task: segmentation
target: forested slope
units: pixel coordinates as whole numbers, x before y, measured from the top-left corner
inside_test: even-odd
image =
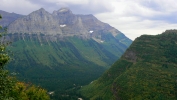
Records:
[[[92,100],[98,99],[101,100],[130,100],[128,99],[135,100],[141,100],[145,99],[158,100],[173,100],[177,99],[177,81],[176,83],[177,74],[177,30],[168,30],[163,33],[162,34],[153,36],[154,35],[143,35],[140,37],[138,37],[126,51],[120,59],[112,65],[110,69],[103,74],[100,78],[87,86],[86,86],[81,89],[81,93],[86,97]]]

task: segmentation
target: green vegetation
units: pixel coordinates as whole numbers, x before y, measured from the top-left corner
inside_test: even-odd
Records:
[[[8,75],[8,71],[3,69],[5,68],[4,67],[9,60],[11,58],[6,54],[8,53],[4,50],[7,48],[5,48],[7,44],[6,43],[2,43],[1,41],[0,46],[0,99],[2,100],[6,98],[8,98],[9,95],[8,95],[11,90],[13,86],[13,82],[14,83],[10,77]],[[2,41],[2,34],[5,33],[2,28],[3,27],[0,27],[1,29],[1,33],[0,35]],[[2,18],[1,15],[0,18]]]
[[[9,99],[11,98],[13,100],[13,99],[16,100],[47,100],[51,99],[49,97],[49,95],[47,95],[47,91],[39,87],[37,87],[33,85],[26,84],[22,82],[17,82],[13,87],[9,94],[10,98]]]
[[[31,82],[37,85],[41,86],[45,88],[49,91],[55,91],[51,98],[55,98],[59,99],[64,98],[63,100],[69,99],[77,97],[73,95],[81,96],[75,93],[76,89],[78,89],[82,86],[87,84],[96,79],[114,62],[120,57],[122,53],[126,50],[127,46],[120,42],[114,37],[110,34],[104,36],[105,42],[99,43],[92,39],[82,39],[76,36],[70,37],[66,37],[62,39],[55,41],[42,34],[39,35],[35,34],[22,34],[18,33],[14,34],[7,34],[12,40],[13,38],[13,42],[8,48],[14,53],[13,60],[8,64],[8,68],[11,73],[16,73],[17,78],[22,81]],[[71,94],[75,97],[70,97]]]
[[[136,39],[133,43],[127,50],[121,58],[121,59],[114,63],[109,70],[104,73],[100,78],[87,86],[81,88],[80,92],[83,96],[92,100],[116,100],[118,99],[125,100],[176,100],[177,98],[177,81],[176,83],[177,75],[177,58],[177,48],[177,30],[168,30],[162,34],[154,36],[146,35],[144,35]]]
[[[41,88],[37,87],[33,85],[31,86],[27,84],[21,82],[17,82],[17,81],[14,77],[10,77],[8,73],[8,70],[5,69],[5,65],[7,64],[10,59],[10,55],[9,57],[8,52],[6,49],[6,47],[9,43],[10,42],[6,41],[5,37],[3,36],[6,31],[1,26],[0,29],[1,27],[0,33],[1,31],[0,38],[1,41],[0,46],[0,100],[50,100],[49,95],[47,95],[47,91]],[[0,18],[2,18],[1,15]]]

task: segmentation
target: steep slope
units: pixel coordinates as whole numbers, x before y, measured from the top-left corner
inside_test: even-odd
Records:
[[[107,71],[97,80],[93,82],[87,86],[82,88],[81,91],[83,95],[92,100],[97,100],[95,99],[104,100],[142,100],[146,99],[155,100],[173,100],[177,99],[177,85],[176,81],[177,77],[177,43],[177,30],[169,30],[157,36],[144,35],[136,39],[119,60],[113,64],[111,68]]]
[[[10,13],[0,10],[0,14],[2,17],[2,19],[0,21],[0,25],[4,27],[8,26],[8,25],[17,19],[23,17],[23,15],[12,13]]]
[[[42,8],[36,11],[35,11],[28,15],[23,17],[16,20],[8,26],[8,38],[13,42],[9,48],[14,54],[13,58],[16,59],[9,63],[8,67],[10,71],[15,73],[19,79],[24,81],[31,82],[44,87],[51,91],[60,91],[64,92],[68,89],[72,89],[89,83],[97,78],[114,62],[119,58],[131,43],[132,41],[129,39],[122,33],[116,29],[107,24],[100,21],[92,15],[76,15],[71,12],[68,8],[62,8],[57,11],[55,11],[51,14]],[[57,95],[63,96],[64,93],[58,93]]]

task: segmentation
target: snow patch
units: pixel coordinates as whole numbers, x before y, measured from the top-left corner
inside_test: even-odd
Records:
[[[91,30],[92,31],[88,31],[91,33],[95,32]]]
[[[61,27],[65,27],[67,25],[64,24],[62,25],[59,26]]]

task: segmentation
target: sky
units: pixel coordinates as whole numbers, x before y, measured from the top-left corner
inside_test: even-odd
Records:
[[[59,10],[62,7],[67,7],[75,14],[92,14],[96,17],[103,22],[107,23],[109,24],[123,33],[129,38],[133,40],[137,37],[138,37],[144,34],[153,35],[160,34],[166,30],[169,29],[177,29],[177,1],[175,0],[1,0],[0,6],[0,10],[6,11],[9,12],[13,12],[19,14],[27,15],[36,10],[43,8],[47,11],[51,13],[55,10]]]

